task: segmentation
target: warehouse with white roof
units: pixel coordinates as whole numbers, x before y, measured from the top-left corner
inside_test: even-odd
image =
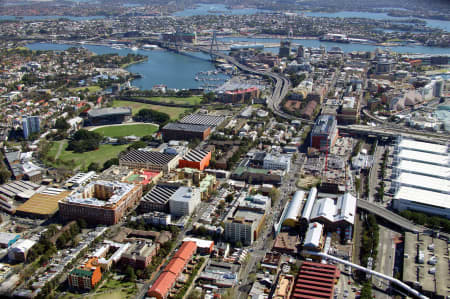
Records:
[[[412,174],[424,175],[444,179],[450,179],[450,168],[438,165],[433,165],[412,161],[405,160],[401,160],[398,165],[394,165],[394,171],[395,175],[399,175],[401,172],[414,173]]]
[[[395,157],[395,162],[399,162],[401,160],[406,160],[418,162],[431,164],[433,165],[448,166],[450,162],[448,155],[442,155],[423,152],[412,150],[405,149],[401,149]]]
[[[447,155],[448,153],[448,147],[445,145],[417,141],[415,140],[402,138],[398,143],[397,146],[398,149],[407,149],[422,152],[438,154],[443,155]]]
[[[445,217],[450,218],[450,161],[448,149],[448,145],[444,145],[425,142],[421,142],[409,139],[399,138],[395,147],[392,177],[392,189],[395,194],[393,198],[393,207],[399,211],[408,210],[413,210]]]
[[[290,201],[286,214],[284,218],[283,225],[285,225],[293,227],[297,225],[299,216],[304,199],[305,195],[305,191],[296,191],[294,195],[292,200]]]
[[[401,172],[397,178],[393,180],[392,184],[396,191],[402,186],[411,187],[441,193],[450,194],[450,187],[449,180],[437,178],[429,176],[413,174],[414,173],[409,173]]]
[[[396,193],[394,197],[394,208],[400,211],[407,210],[413,210],[426,213],[433,214],[440,216],[445,217],[450,219],[450,195],[426,190],[409,187],[400,187]]]

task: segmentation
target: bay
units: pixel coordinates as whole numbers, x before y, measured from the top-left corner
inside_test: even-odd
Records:
[[[126,68],[130,72],[140,74],[142,77],[132,81],[132,85],[144,89],[150,89],[157,84],[162,84],[166,85],[170,88],[178,89],[199,88],[203,83],[195,80],[196,73],[215,70],[214,64],[208,60],[208,55],[201,53],[188,53],[193,56],[187,56],[164,50],[141,50],[133,51],[127,48],[119,49],[115,49],[108,46],[90,45],[84,45],[85,48],[97,54],[101,54],[116,53],[122,56],[132,53],[144,55],[148,57],[147,61],[140,63],[133,64]],[[62,51],[77,45],[45,43],[33,43],[26,46],[32,50],[51,50]],[[220,75],[215,78],[221,78],[223,83],[228,77],[224,75]],[[215,81],[214,84],[219,84],[219,81]]]
[[[363,44],[358,44],[354,43],[350,44],[331,42],[327,42],[316,39],[292,39],[292,43],[295,45],[302,45],[305,47],[311,47],[316,48],[323,46],[327,49],[329,49],[336,46],[341,48],[344,52],[361,51],[373,51],[377,48],[385,49],[389,48],[393,51],[400,53],[409,53],[432,54],[449,54],[450,50],[447,48],[436,47],[418,46],[396,46],[386,47],[373,45]],[[248,42],[248,44],[255,43],[280,43],[281,39],[277,38],[261,38],[239,37],[225,37],[221,38],[218,38],[218,40],[229,42]],[[268,48],[268,51],[274,52],[274,51],[278,52],[278,48]]]
[[[364,18],[376,20],[381,20],[385,19],[390,20],[394,20],[409,19],[404,17],[396,17],[390,16],[386,13],[359,12],[355,11],[343,11],[330,13],[326,12],[315,12],[301,11],[297,11],[297,13],[303,14],[307,16],[316,17],[341,18]],[[427,26],[433,28],[437,28],[442,29],[450,33],[450,21],[439,20],[429,19],[421,19],[426,21]]]
[[[13,16],[8,16],[2,15],[4,16],[0,16],[0,21],[3,20],[12,20],[12,21],[16,20],[33,21],[48,20],[63,19],[67,19],[75,21],[93,20],[98,19],[103,19],[106,17],[104,16],[25,16],[21,17]]]
[[[250,15],[258,13],[267,12],[271,12],[267,10],[262,10],[254,8],[229,9],[223,4],[198,4],[195,8],[191,8],[176,12],[172,15],[182,17],[209,15]]]

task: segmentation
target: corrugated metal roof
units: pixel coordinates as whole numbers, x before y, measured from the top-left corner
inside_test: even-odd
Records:
[[[303,191],[296,191],[293,197],[293,198],[289,204],[288,208],[284,221],[290,220],[296,222],[300,213],[302,204],[303,201],[305,196],[305,192]]]

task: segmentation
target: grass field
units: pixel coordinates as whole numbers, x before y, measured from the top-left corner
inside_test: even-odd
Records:
[[[60,298],[65,299],[79,299],[83,298],[104,299],[126,299],[135,297],[134,295],[136,292],[136,284],[129,282],[122,282],[109,279],[102,287],[98,289],[94,292],[92,291],[89,293],[79,294],[75,293],[67,292]]]
[[[94,93],[101,90],[101,87],[94,85],[93,86],[89,86],[73,88],[69,88],[69,90],[74,92],[83,91],[86,89],[88,89],[89,93]]]
[[[178,97],[138,97],[144,99],[148,99],[154,101],[162,102],[167,103],[183,104],[196,105],[201,103],[202,97],[200,96],[190,96],[192,97],[181,98],[183,97],[176,98]]]
[[[157,126],[150,124],[132,124],[128,125],[121,125],[117,126],[117,125],[102,127],[94,130],[94,131],[103,135],[103,136],[116,137],[121,137],[128,136],[132,135],[140,137],[147,135],[150,135],[154,133],[158,130]]]
[[[54,142],[49,152],[49,157],[53,157],[56,161],[52,163],[51,162],[52,166],[65,168],[63,167],[75,168],[79,166],[81,170],[85,170],[92,162],[96,162],[103,166],[103,163],[109,159],[117,157],[120,152],[126,149],[128,145],[111,145],[107,144],[101,145],[98,150],[82,153],[75,153],[71,151],[66,151],[67,145],[67,141],[57,141],[59,142]],[[62,151],[58,158],[54,158],[58,152],[60,142],[63,143]],[[56,160],[59,159],[60,161]]]
[[[171,107],[156,105],[127,101],[115,100],[113,103],[113,107],[131,107],[132,109],[132,114],[134,115],[138,113],[140,109],[150,109],[165,113],[169,115],[172,120],[177,120],[181,114],[190,109],[189,108],[175,107]]]

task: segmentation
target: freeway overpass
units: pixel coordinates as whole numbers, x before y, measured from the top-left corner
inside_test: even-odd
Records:
[[[271,97],[268,98],[267,107],[272,110],[274,114],[278,115],[280,117],[292,120],[297,118],[293,116],[282,112],[279,106],[282,100],[287,94],[289,90],[290,85],[290,81],[285,77],[280,74],[275,73],[268,71],[257,70],[249,67],[238,62],[235,58],[224,53],[219,51],[211,51],[209,47],[187,44],[182,44],[183,48],[188,50],[195,51],[200,51],[211,55],[217,58],[220,58],[235,66],[239,69],[245,72],[262,76],[266,76],[272,79],[274,83],[274,88]],[[162,44],[161,41],[155,40],[146,40],[149,42],[156,43],[162,47],[172,49],[176,48],[174,43],[166,43]],[[304,122],[311,122],[305,119]]]
[[[239,69],[245,72],[267,77],[271,78],[274,83],[274,88],[272,94],[267,100],[267,107],[276,115],[282,118],[289,120],[297,119],[306,124],[314,124],[314,122],[308,119],[299,118],[283,112],[280,108],[281,101],[283,100],[288,93],[290,86],[290,80],[280,74],[268,71],[256,70],[240,63],[234,57],[230,56],[223,52],[217,51],[211,51],[211,49],[205,46],[194,45],[190,44],[183,44],[183,48],[193,51],[200,51],[222,59],[235,66]],[[359,135],[373,135],[383,137],[396,137],[400,135],[407,137],[426,141],[433,138],[441,142],[448,142],[449,136],[442,134],[430,132],[424,132],[409,128],[398,128],[388,124],[376,127],[361,125],[338,126],[341,131],[345,131]],[[175,48],[174,43],[166,43],[162,44],[160,40],[148,40],[148,42],[158,43],[162,47],[164,47],[171,49]]]
[[[409,231],[416,233],[424,232],[425,228],[421,226],[417,226],[412,222],[389,210],[385,208],[365,200],[358,199],[357,204],[357,208],[361,209],[371,213],[391,223],[396,225],[404,230]]]

